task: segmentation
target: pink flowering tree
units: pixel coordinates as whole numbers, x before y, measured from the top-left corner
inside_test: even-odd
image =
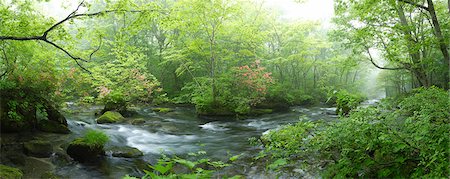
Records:
[[[235,87],[239,93],[248,99],[247,103],[251,106],[254,106],[259,103],[263,101],[265,96],[267,92],[268,87],[273,84],[273,80],[270,72],[267,72],[265,68],[261,66],[261,60],[256,60],[252,64],[248,65],[241,66],[236,68],[235,79]]]

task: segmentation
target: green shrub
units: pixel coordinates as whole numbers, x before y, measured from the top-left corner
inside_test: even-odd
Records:
[[[407,178],[414,177],[437,178],[449,176],[449,152],[450,120],[448,96],[447,92],[436,87],[415,89],[409,96],[395,100],[383,100],[379,106],[357,109],[347,117],[342,117],[341,120],[322,124],[315,124],[314,129],[306,128],[307,123],[301,122],[295,125],[283,128],[275,133],[270,133],[262,137],[265,147],[264,152],[272,155],[277,159],[287,158],[290,163],[294,162],[299,158],[306,160],[310,167],[319,166],[325,166],[321,174],[327,178],[333,177],[342,178],[356,177],[381,178]],[[320,170],[319,167],[313,170]]]
[[[141,178],[150,178],[154,179],[163,178],[186,178],[207,179],[212,178],[215,171],[222,168],[227,167],[232,165],[221,161],[212,161],[211,159],[202,157],[207,153],[204,151],[200,151],[196,153],[189,153],[189,156],[200,159],[190,160],[178,157],[179,156],[168,157],[164,155],[159,159],[157,163],[149,166],[149,170],[145,170],[146,175]],[[238,159],[240,155],[230,157],[230,162],[233,162]],[[127,175],[123,178],[130,179],[136,179],[135,177],[131,177]],[[232,178],[242,178],[238,175]]]
[[[345,90],[341,90],[335,94],[336,96],[336,113],[337,113],[342,116],[347,116],[350,112],[351,110],[356,109],[358,105],[362,102],[364,98],[362,95],[358,94],[352,94],[348,92]]]
[[[98,146],[103,146],[108,142],[109,138],[104,132],[95,130],[90,130],[88,131],[87,131],[83,138],[82,137],[83,142],[89,144],[87,145]]]

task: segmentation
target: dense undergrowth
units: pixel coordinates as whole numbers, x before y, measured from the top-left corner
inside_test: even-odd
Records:
[[[265,148],[259,156],[270,156],[275,164],[282,160],[283,165],[292,164],[302,167],[310,172],[317,171],[325,177],[369,177],[390,178],[423,177],[437,178],[448,176],[449,170],[449,142],[450,120],[448,92],[436,87],[429,88],[419,88],[404,96],[382,100],[378,105],[354,110],[348,116],[332,122],[323,122],[319,121],[311,122],[302,121],[296,124],[287,126],[279,130],[271,132],[261,137],[261,141]]]

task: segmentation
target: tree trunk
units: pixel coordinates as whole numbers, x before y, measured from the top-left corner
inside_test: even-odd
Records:
[[[412,70],[418,81],[421,86],[429,86],[426,73],[424,73],[425,69],[421,68],[420,61],[420,52],[416,50],[413,49],[415,48],[409,48],[408,52],[411,58],[413,64],[410,70]],[[403,27],[402,29],[406,40],[413,46],[417,46],[417,42],[413,39],[411,29],[405,16],[403,8],[401,5],[397,5],[396,9],[399,16],[400,22]]]
[[[212,85],[211,83],[212,91],[213,102],[215,105],[216,99],[216,93],[215,76],[215,58],[213,49],[215,44],[215,28],[213,25],[212,33],[210,39],[210,62],[211,64],[210,75],[212,79]]]
[[[434,28],[435,34],[438,40],[440,49],[444,57],[443,62],[448,68],[444,73],[446,73],[444,75],[446,79],[446,82],[444,88],[447,89],[448,89],[449,76],[450,62],[450,57],[449,53],[447,49],[448,47],[442,34],[439,22],[437,18],[433,2],[431,1],[433,0],[427,0],[428,6],[428,10],[430,14]],[[449,0],[449,4],[450,2],[450,0]]]
[[[448,11],[450,15],[450,0],[448,0]]]

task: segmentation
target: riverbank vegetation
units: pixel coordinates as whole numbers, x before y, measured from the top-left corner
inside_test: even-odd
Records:
[[[287,167],[291,165],[305,166],[304,170],[321,171],[321,175],[327,178],[342,177],[394,178],[399,177],[446,177],[449,172],[449,139],[450,109],[447,92],[436,87],[417,89],[401,97],[385,99],[377,105],[365,108],[358,108],[351,112],[348,117],[343,117],[338,120],[330,122],[304,120],[296,124],[272,131],[261,137],[260,141],[264,148],[259,157],[267,155],[274,162],[280,159],[287,160],[282,167]]]
[[[1,132],[32,132],[39,131],[66,134],[70,133],[68,122],[60,111],[67,108],[68,100],[79,106],[102,105],[102,109],[95,112],[96,124],[113,125],[126,122],[128,118],[139,116],[137,109],[142,106],[152,106],[153,111],[164,114],[174,112],[177,106],[192,106],[199,117],[216,120],[227,119],[241,119],[273,113],[289,111],[291,106],[309,106],[336,107],[336,121],[303,121],[268,133],[258,140],[264,149],[258,159],[271,158],[270,170],[291,165],[309,166],[304,170],[313,169],[325,177],[444,177],[448,174],[449,84],[450,3],[439,0],[382,0],[334,1],[334,16],[331,22],[284,19],[261,0],[158,0],[154,1],[124,0],[105,1],[85,0],[64,4],[65,8],[53,1],[0,0],[0,110]],[[90,131],[83,142],[99,142],[95,156],[104,155],[103,146],[108,139],[103,133]],[[390,96],[378,104],[365,108],[360,106],[364,100]],[[41,7],[56,7],[63,15],[46,11]],[[134,119],[134,124],[146,123],[145,119]],[[164,165],[180,161],[164,160]],[[79,153],[78,149],[70,153]]]

